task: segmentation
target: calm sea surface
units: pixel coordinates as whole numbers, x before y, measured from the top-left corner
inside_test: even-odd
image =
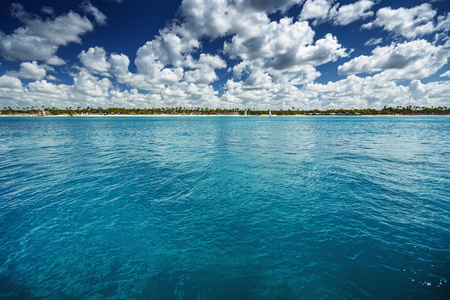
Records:
[[[1,117],[0,122],[0,298],[31,299],[65,299],[70,298],[115,299],[449,299],[450,285],[450,117],[183,117],[161,117],[15,118]]]

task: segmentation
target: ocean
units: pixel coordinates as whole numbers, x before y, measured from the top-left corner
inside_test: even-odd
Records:
[[[5,299],[450,299],[450,117],[425,116],[337,117],[233,117],[0,117],[0,298]]]

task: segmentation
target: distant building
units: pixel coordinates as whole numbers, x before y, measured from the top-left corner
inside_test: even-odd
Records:
[[[40,109],[38,113],[40,116],[45,116],[46,114],[46,113],[45,109]]]

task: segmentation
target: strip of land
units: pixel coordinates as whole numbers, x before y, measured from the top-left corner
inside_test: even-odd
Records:
[[[185,108],[181,107],[169,108],[119,108],[115,107],[109,108],[103,108],[99,107],[95,108],[88,107],[84,108],[79,107],[75,109],[70,107],[64,109],[52,107],[44,107],[40,108],[34,107],[16,108],[6,107],[1,110],[1,116],[111,116],[115,115],[120,116],[136,116],[159,115],[163,116],[180,115],[246,115],[250,116],[267,115],[287,116],[334,115],[450,115],[450,108],[446,107],[426,107],[412,106],[400,107],[385,107],[381,109],[343,109],[313,110],[290,109],[284,110],[238,109],[240,108],[227,109],[213,108]]]

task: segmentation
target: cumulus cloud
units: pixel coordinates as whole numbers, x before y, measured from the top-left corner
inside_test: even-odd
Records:
[[[197,39],[204,37],[212,39],[232,34],[246,35],[248,33],[255,33],[259,31],[259,27],[271,21],[267,15],[278,11],[284,13],[294,5],[303,3],[305,0],[238,0],[234,1],[212,0],[185,0],[181,3],[180,10],[180,14],[182,23],[171,30],[185,37],[189,37]]]
[[[93,30],[93,24],[85,17],[83,17],[76,13],[71,12],[53,19],[44,19],[29,16],[23,9],[19,4],[21,8],[12,14],[23,22],[24,26],[17,29],[11,34],[7,35],[0,31],[0,53],[6,60],[23,60],[27,61],[34,60],[47,60],[52,59],[60,46],[64,46],[70,43],[81,43],[81,35]]]
[[[312,20],[312,24],[315,25],[325,22],[331,22],[336,25],[344,26],[361,19],[364,19],[373,16],[374,13],[370,10],[375,3],[373,0],[362,0],[346,5],[341,6],[333,0],[307,0],[303,6],[302,10],[299,16],[299,20]]]
[[[245,84],[245,88],[254,89],[267,89],[271,87],[272,85],[272,79],[270,75],[260,70],[255,70],[255,71],[251,73],[245,81],[244,86]]]
[[[196,87],[211,88],[210,84],[218,79],[216,69],[227,68],[227,63],[218,55],[202,53],[201,39],[213,39],[226,36],[223,53],[233,59],[240,59],[237,65],[230,69],[237,79],[244,75],[243,89],[270,89],[272,85],[280,84],[287,85],[283,90],[289,90],[288,86],[306,84],[321,75],[314,67],[349,55],[339,42],[330,33],[315,41],[314,37],[315,33],[306,21],[293,22],[292,18],[283,17],[278,21],[271,21],[267,12],[284,12],[292,6],[304,1],[261,1],[241,0],[230,2],[219,0],[187,0],[182,2],[180,9],[180,21],[169,24],[152,40],[147,42],[138,49],[134,63],[138,69],[136,74],[129,72],[129,58],[112,56],[108,59],[115,71],[111,71],[120,83],[125,83],[131,87],[164,94],[163,99],[170,95],[178,99],[178,92],[173,91],[170,87],[188,88],[192,90]],[[366,6],[362,5],[361,11],[367,13]],[[198,59],[193,58],[200,51]],[[229,94],[225,99],[231,99]],[[343,13],[342,20],[346,20]],[[183,97],[188,97],[184,92]]]
[[[271,22],[262,27],[258,35],[244,37],[236,35],[232,38],[231,43],[225,43],[224,51],[232,57],[239,57],[243,59],[242,63],[237,65],[233,70],[236,77],[240,76],[245,69],[252,73],[255,69],[260,69],[279,79],[283,74],[291,78],[293,73],[302,73],[317,74],[315,70],[312,66],[317,66],[347,56],[346,49],[339,44],[336,38],[329,34],[314,43],[314,32],[307,22],[293,22],[291,18],[283,18],[278,22]],[[314,78],[317,76],[305,76],[308,78]]]
[[[122,73],[120,79],[122,83],[126,83],[136,88],[151,90],[158,88],[160,84],[174,84],[181,81],[183,78],[188,82],[199,84],[207,84],[218,79],[214,70],[227,67],[225,61],[217,55],[213,55],[201,53],[199,59],[195,60],[190,54],[201,45],[197,39],[187,38],[183,38],[172,32],[165,30],[160,33],[154,40],[148,42],[138,49],[136,57],[135,64],[138,70],[138,74]],[[185,71],[184,68],[192,69]],[[123,64],[121,70],[126,66]],[[125,68],[128,69],[128,64]]]
[[[165,84],[154,82],[156,81],[151,79],[147,76],[142,74],[134,74],[130,72],[130,73],[125,74],[118,77],[117,78],[118,82],[125,84],[133,88],[149,91],[154,91],[156,92],[162,90],[165,86]]]
[[[314,32],[307,22],[295,22],[290,18],[283,18],[278,21],[271,21],[267,13],[278,11],[284,12],[292,6],[304,1],[261,1],[241,0],[230,2],[219,0],[184,0],[180,8],[180,22],[171,23],[152,40],[147,42],[138,49],[135,62],[137,69],[136,75],[127,71],[121,73],[118,80],[135,88],[151,90],[159,89],[161,84],[176,84],[185,80],[188,84],[203,85],[210,84],[218,79],[215,69],[226,68],[226,63],[220,56],[202,53],[200,40],[206,38],[211,40],[226,36],[231,37],[224,45],[224,54],[236,59],[241,59],[241,69],[233,68],[235,76],[241,76],[244,71],[250,76],[247,86],[252,82],[252,78],[266,74],[274,81],[291,81],[301,85],[321,75],[313,67],[347,56],[346,49],[339,44],[336,38],[329,34],[314,43]],[[193,59],[193,53],[200,51],[199,59]]]
[[[145,73],[148,68],[155,63],[157,63],[163,66],[170,65],[177,67],[181,66],[184,62],[185,56],[200,46],[200,42],[196,39],[187,39],[180,37],[174,33],[170,32],[164,32],[154,40],[148,42],[143,46],[138,49],[135,63],[141,72]]]
[[[111,65],[106,58],[106,51],[101,47],[91,47],[86,51],[82,51],[78,56],[80,61],[87,70],[95,74],[100,74],[104,76],[109,76],[108,71]]]
[[[0,77],[0,89],[13,90],[22,90],[22,83],[19,78],[8,76],[9,75],[4,75]]]
[[[184,75],[184,80],[187,82],[191,82],[197,84],[208,84],[218,79],[218,78],[213,68],[205,67],[189,71],[186,71]]]
[[[184,72],[183,68],[179,67],[175,68],[165,68],[161,65],[157,63],[153,64],[155,65],[151,65],[151,69],[147,69],[145,74],[135,74],[129,73],[125,76],[122,76],[121,79],[123,82],[129,84],[133,87],[148,90],[158,88],[162,85],[169,84],[174,84],[178,82],[183,79]]]
[[[221,101],[229,103],[228,107],[242,107],[266,109],[275,108],[289,109],[293,107],[299,107],[306,108],[312,105],[311,100],[306,98],[302,90],[288,82],[269,82],[269,78],[265,74],[260,74],[263,76],[257,76],[257,85],[263,86],[266,88],[253,88],[249,85],[244,84],[242,81],[237,81],[229,80],[226,84],[226,93],[221,97]]]
[[[300,88],[287,84],[280,83],[274,84],[268,89],[247,89],[243,83],[230,80],[226,83],[227,92],[222,96],[221,101],[226,101],[235,106],[254,108],[269,109],[274,107],[286,109],[296,108],[307,109],[336,109],[343,108],[348,109],[352,107],[361,108],[375,108],[380,109],[386,106],[411,105],[428,106],[448,106],[448,94],[450,90],[450,82],[446,81],[423,84],[418,80],[412,81],[410,86],[398,85],[393,81],[378,75],[371,77],[359,77],[355,75],[350,75],[344,79],[326,84],[315,83],[311,82]]]
[[[280,1],[281,6],[274,1],[256,1],[250,0],[246,1],[240,0],[231,3],[221,0],[186,0],[181,3],[180,14],[183,22],[179,27],[172,30],[182,35],[186,38],[190,37],[196,39],[203,37],[207,37],[212,39],[234,33],[241,34],[258,31],[259,25],[266,24],[269,20],[266,12],[261,10],[261,8],[270,7],[274,9],[287,7],[296,1]]]
[[[222,69],[227,67],[226,63],[221,57],[217,55],[213,55],[201,53],[199,58],[197,66],[208,66],[215,69]]]
[[[31,94],[37,94],[38,97],[52,97],[56,99],[60,99],[62,100],[67,99],[68,95],[67,94],[68,85],[58,85],[48,82],[45,80],[40,80],[42,81],[38,81],[32,82],[28,84],[29,90]]]
[[[405,103],[409,103],[411,98],[408,92],[408,88],[397,84],[393,81],[378,77],[367,77],[363,78],[352,75],[344,79],[336,82],[330,82],[326,84],[312,83],[305,86],[304,92],[306,97],[318,99],[324,107],[331,108],[369,107],[374,108],[381,108],[386,105],[389,106],[397,106],[395,102]]]
[[[109,62],[111,67],[111,72],[117,77],[123,76],[129,73],[128,66],[129,68],[130,61],[128,57],[124,54],[111,54],[109,58]]]
[[[414,101],[411,105],[425,106],[429,107],[434,106],[436,107],[441,106],[448,106],[448,96],[450,93],[450,81],[432,82],[426,84],[422,84],[419,80],[415,80],[410,83],[409,87],[409,91]]]
[[[381,72],[387,78],[393,80],[411,80],[425,78],[435,73],[446,64],[450,54],[450,41],[447,41],[444,45],[436,46],[424,40],[415,40],[417,41],[406,42],[398,44],[393,43],[389,46],[383,47],[378,47],[373,50],[371,56],[362,55],[351,60],[338,67],[339,74],[352,74]]]
[[[74,92],[87,96],[104,97],[108,97],[108,92],[112,85],[109,79],[105,78],[100,80],[96,77],[84,71],[80,71],[80,73],[74,78],[74,82],[73,87]]]
[[[434,23],[434,19],[436,12],[428,2],[423,4],[409,9],[407,8],[403,8],[393,9],[389,7],[382,8],[376,12],[376,19],[372,22],[363,25],[363,28],[369,29],[375,27],[381,27],[385,30],[390,31],[397,35],[406,37],[406,38],[411,39],[432,33],[436,30]]]
[[[18,72],[14,71],[11,71],[7,72],[7,75],[23,78],[24,79],[28,79],[39,80],[45,77],[46,75],[46,69],[43,67],[38,65],[36,61],[32,61],[34,62],[24,62],[20,64],[20,69]]]
[[[295,54],[293,63],[296,65],[310,65],[314,66],[321,65],[328,62],[332,61],[336,61],[340,57],[347,57],[346,49],[342,47],[337,40],[337,38],[328,33],[325,37],[320,39],[316,41],[314,45],[303,47],[298,48]],[[272,67],[276,69],[285,68],[287,67],[287,62],[282,62],[286,58],[290,60],[289,56],[282,55],[278,61],[276,60],[269,61],[265,64]]]
[[[322,74],[314,68],[316,67],[309,65],[305,65],[300,67],[296,72],[289,73],[282,71],[271,71],[270,73],[272,77],[275,82],[282,82],[287,84],[296,85],[302,85],[307,83],[312,82]]]
[[[338,25],[347,25],[355,21],[369,17],[373,16],[374,13],[370,10],[375,3],[374,1],[368,0],[361,0],[351,4],[340,6],[335,15],[333,19],[334,23]]]
[[[120,107],[134,108],[135,107],[139,108],[150,107],[165,107],[164,103],[162,102],[162,98],[160,94],[156,94],[148,93],[144,94],[140,93],[137,89],[133,89],[129,90],[122,91],[114,90],[110,91],[110,98],[109,103],[111,106]]]
[[[191,83],[200,84],[208,84],[218,79],[214,69],[221,69],[226,68],[226,63],[220,56],[201,53],[199,58],[197,62],[190,56],[188,56],[184,65],[195,70],[190,70],[185,72],[184,76],[184,80]]]
[[[299,17],[300,20],[307,20],[314,19],[313,25],[327,20],[331,17],[331,16],[335,14],[337,9],[337,5],[332,7],[333,0],[307,0],[303,7]]]
[[[262,58],[266,59],[284,55],[290,52],[294,52],[301,47],[311,44],[313,42],[314,32],[307,22],[293,22],[291,18],[283,18],[278,22],[274,21],[264,25],[255,34],[242,36],[236,34],[232,39],[231,43],[225,43],[224,51],[232,57],[239,57],[245,60]]]
[[[201,107],[221,107],[221,103],[218,97],[217,98],[217,93],[212,86],[208,85],[199,85],[192,83],[185,82],[181,82],[171,86],[168,86],[160,92],[163,100],[163,102],[166,106]]]
[[[78,82],[78,88],[61,84],[53,84],[43,80],[29,83],[27,89],[23,89],[19,79],[6,76],[0,77],[0,96],[4,105],[17,106],[21,105],[70,106],[82,105],[88,101],[89,105],[98,105],[104,107],[116,106],[121,107],[165,107],[170,106],[199,107],[231,107],[271,109],[276,108],[289,109],[293,107],[303,109],[322,109],[359,107],[381,108],[385,106],[410,105],[429,106],[448,106],[448,96],[450,92],[450,81],[433,82],[425,84],[417,80],[412,80],[409,86],[400,85],[379,75],[364,78],[353,75],[341,80],[325,84],[315,83],[309,83],[299,88],[287,83],[270,83],[268,75],[263,73],[251,79],[247,82],[229,80],[226,84],[226,92],[219,98],[216,91],[210,85],[202,86],[186,82],[182,82],[163,87],[157,91],[142,93],[135,89],[121,91],[111,88],[107,80],[101,81],[89,74],[80,72],[78,79],[84,83]],[[90,90],[97,85],[101,86],[97,92]],[[251,88],[251,86],[260,86],[265,88]],[[79,92],[82,85],[84,91]]]
[[[54,65],[58,66],[66,64],[66,62],[61,58],[55,55],[54,55],[45,61],[49,65]]]
[[[85,12],[86,13],[92,15],[98,24],[103,25],[105,25],[107,17],[101,12],[100,12],[98,8],[94,6],[88,1],[84,1],[81,5],[81,7]]]
[[[7,106],[14,107],[24,106],[22,105],[26,103],[27,90],[23,88],[22,83],[17,77],[13,77],[6,75],[2,75],[4,76],[0,76],[0,97],[2,105],[2,108]]]

